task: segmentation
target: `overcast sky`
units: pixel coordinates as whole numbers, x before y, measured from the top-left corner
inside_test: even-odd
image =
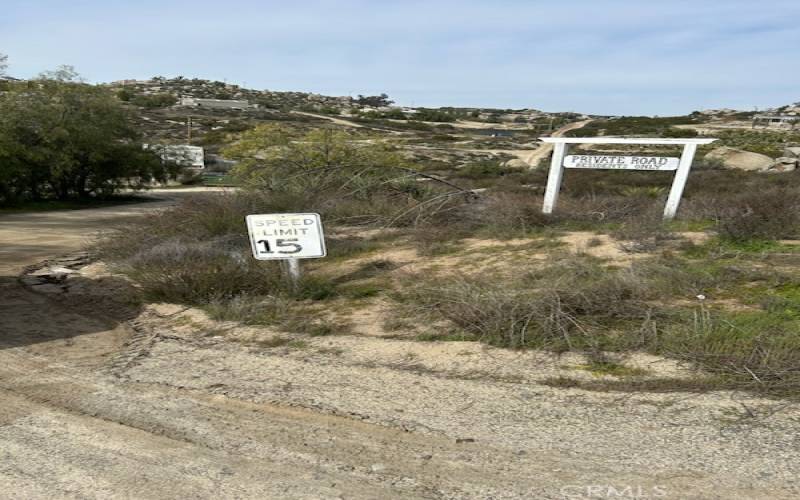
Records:
[[[310,91],[331,95],[372,94],[386,92],[401,105],[525,108],[605,114],[678,115],[698,109],[729,107],[741,109],[765,108],[800,101],[800,0],[378,0],[228,1],[111,0],[0,0],[0,52],[9,55],[9,74],[25,78],[62,64],[72,64],[88,81],[99,82],[164,75],[217,79],[261,89]]]

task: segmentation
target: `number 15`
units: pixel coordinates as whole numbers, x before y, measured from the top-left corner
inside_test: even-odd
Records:
[[[296,242],[298,238],[291,238],[287,239],[277,239],[274,245],[278,248],[277,253],[286,254],[293,254],[302,251],[302,246]],[[275,253],[271,248],[268,240],[257,240],[257,244],[263,245],[264,249],[258,253],[264,253],[268,254]],[[280,248],[286,248],[291,246],[291,250],[283,250]]]

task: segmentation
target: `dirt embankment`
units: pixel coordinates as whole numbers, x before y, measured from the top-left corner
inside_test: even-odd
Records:
[[[113,208],[88,212],[18,218],[2,235],[19,248],[39,245],[29,233],[46,226],[54,245],[36,256],[19,249],[7,254],[0,292],[0,491],[17,498],[595,498],[621,491],[628,498],[796,498],[798,494],[798,411],[788,404],[726,393],[694,394],[597,393],[544,386],[541,379],[574,370],[582,359],[489,348],[475,343],[440,343],[358,336],[319,337],[273,347],[246,341],[278,332],[209,321],[201,312],[172,305],[135,305],[125,300],[130,283],[77,260],[51,263],[62,272],[30,287],[22,286],[13,273],[42,254],[76,249],[88,234],[124,217]],[[682,371],[682,367],[644,356],[633,361],[651,370]]]

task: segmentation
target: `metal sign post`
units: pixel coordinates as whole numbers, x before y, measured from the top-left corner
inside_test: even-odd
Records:
[[[570,137],[541,137],[542,142],[553,143],[554,147],[543,205],[543,213],[552,213],[555,208],[565,168],[596,169],[653,170],[675,170],[675,175],[663,215],[664,219],[672,219],[676,214],[694,157],[698,145],[709,144],[717,140],[712,138],[696,139],[628,138],[604,137],[575,138]],[[567,152],[570,144],[631,144],[654,145],[673,145],[684,146],[680,159],[669,158],[634,156],[586,155],[572,155],[567,158]]]
[[[287,260],[288,273],[294,287],[297,287],[300,280],[301,276],[300,260],[296,258],[291,258]]]

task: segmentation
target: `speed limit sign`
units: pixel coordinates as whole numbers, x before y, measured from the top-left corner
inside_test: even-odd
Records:
[[[318,258],[325,257],[326,251],[322,226],[319,214],[315,213],[300,213],[296,214],[255,214],[246,216],[246,221],[254,257],[260,260]]]

